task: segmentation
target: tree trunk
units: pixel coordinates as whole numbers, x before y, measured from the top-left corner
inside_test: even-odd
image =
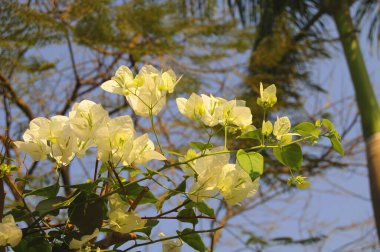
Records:
[[[358,39],[355,32],[356,32],[350,13],[350,2],[346,0],[329,2],[331,3],[328,7],[337,27],[351,76],[355,91],[357,105],[361,116],[361,122],[363,135],[366,142],[366,150],[369,174],[370,188],[377,232],[380,241],[380,110],[370,80],[362,54]]]

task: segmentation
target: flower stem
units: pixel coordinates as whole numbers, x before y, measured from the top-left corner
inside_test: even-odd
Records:
[[[156,139],[156,141],[162,154],[165,155],[165,154],[161,145],[158,137],[157,132],[154,125],[154,120],[152,112],[152,111],[151,107],[149,110],[149,114],[151,126]]]
[[[227,127],[225,124],[224,129],[224,150],[227,150]]]

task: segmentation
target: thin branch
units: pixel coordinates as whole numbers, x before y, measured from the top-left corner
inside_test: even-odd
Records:
[[[9,97],[23,113],[27,116],[29,120],[31,120],[35,117],[34,114],[28,105],[23,99],[18,96],[13,87],[10,81],[4,76],[2,72],[0,72],[0,85],[3,87],[4,91]]]
[[[167,237],[161,239],[153,240],[148,242],[137,244],[134,245],[130,247],[123,251],[128,251],[137,247],[145,246],[148,245],[168,240],[177,239],[187,235],[204,233],[215,232],[223,228],[225,226],[220,226],[214,229],[204,230],[199,231],[195,231],[187,233],[180,235],[175,236]]]
[[[76,63],[75,62],[74,53],[73,51],[71,42],[67,31],[66,34],[65,34],[68,46],[70,57],[72,67],[75,79],[75,85],[71,95],[66,101],[65,105],[64,106],[60,112],[61,115],[65,114],[70,107],[71,103],[76,99],[78,92],[81,86],[81,80],[77,71]]]

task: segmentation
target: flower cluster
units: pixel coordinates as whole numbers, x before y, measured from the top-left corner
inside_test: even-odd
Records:
[[[257,98],[257,104],[265,109],[271,108],[272,107],[276,104],[277,100],[276,91],[276,86],[273,84],[264,89],[262,83],[260,83],[260,97]]]
[[[157,115],[165,105],[166,101],[166,93],[173,93],[175,85],[180,81],[172,70],[161,72],[149,64],[141,68],[138,74],[134,77],[132,72],[128,67],[124,66],[119,67],[112,79],[102,84],[101,88],[109,92],[125,96],[129,104],[137,115],[147,117],[150,115]]]
[[[149,237],[151,230],[160,218],[176,219],[194,224],[193,229],[188,228],[177,232],[179,239],[171,240],[162,233],[160,235],[164,251],[180,251],[183,242],[200,251],[206,250],[194,226],[198,222],[195,210],[214,219],[214,211],[204,201],[214,197],[223,198],[229,206],[237,205],[245,199],[256,194],[259,187],[260,177],[264,172],[264,157],[260,151],[264,149],[270,149],[279,162],[291,169],[291,177],[287,184],[302,189],[311,185],[302,175],[294,176],[292,171],[299,173],[303,160],[302,151],[299,142],[305,140],[316,141],[324,130],[331,141],[334,149],[341,153],[340,137],[331,122],[325,119],[316,123],[301,123],[292,129],[290,120],[286,116],[280,117],[273,123],[265,118],[266,112],[277,102],[276,88],[273,84],[265,88],[260,83],[260,96],[256,103],[264,109],[262,127],[257,130],[252,124],[252,112],[242,100],[226,100],[220,97],[193,94],[188,98],[177,98],[176,102],[180,113],[190,119],[198,121],[209,127],[219,126],[207,131],[209,138],[207,143],[191,142],[186,155],[174,152],[167,153],[178,156],[178,163],[174,160],[166,161],[162,167],[156,170],[145,165],[145,172],[133,166],[146,164],[150,160],[166,160],[165,156],[155,150],[155,146],[146,133],[139,136],[136,132],[132,118],[128,115],[111,118],[108,113],[100,104],[87,100],[75,103],[67,116],[40,117],[32,120],[23,136],[23,141],[16,141],[15,145],[22,151],[28,153],[34,161],[46,159],[48,156],[60,166],[68,165],[75,157],[83,157],[90,148],[97,147],[97,160],[102,161],[102,168],[107,167],[109,172],[107,177],[102,177],[102,172],[94,168],[94,180],[76,187],[76,192],[68,199],[62,202],[63,197],[46,193],[51,187],[39,189],[23,195],[36,195],[49,197],[42,208],[47,207],[49,211],[35,211],[41,220],[50,212],[59,210],[61,206],[68,208],[71,217],[68,221],[76,227],[72,233],[65,227],[60,234],[65,240],[65,249],[79,250],[85,247],[90,251],[97,236],[105,230],[124,234],[134,232],[144,233],[148,236],[136,236],[136,239],[153,240]],[[101,85],[103,90],[124,96],[137,115],[150,118],[151,126],[161,153],[163,150],[154,123],[153,116],[158,114],[165,105],[167,94],[172,93],[179,80],[172,70],[162,72],[147,64],[135,76],[127,66],[121,66],[112,78]],[[15,223],[12,215],[7,215],[0,224],[0,246],[15,246],[21,241],[22,233]],[[160,176],[177,184],[163,172],[167,168],[180,166],[185,175],[182,182],[173,190],[167,187],[153,177]],[[258,144],[242,149],[228,150],[228,135],[240,134],[237,138],[251,139]],[[135,211],[138,205],[147,203],[154,203],[159,215],[151,217],[140,217]],[[186,199],[182,204],[169,211],[162,211],[164,202],[176,194],[182,194]],[[151,192],[147,181],[152,181],[168,190],[158,199]],[[224,147],[214,147],[212,137],[216,136],[224,128]],[[11,171],[11,166],[0,164],[0,178]],[[83,227],[83,215],[87,225],[88,220],[95,219],[90,231]],[[130,173],[131,181],[122,177],[124,170],[133,170],[136,174]],[[234,153],[235,163],[231,163],[230,153]],[[293,136],[303,137],[293,142]],[[165,216],[177,212],[178,216]],[[129,248],[141,246],[137,243]],[[126,166],[119,170],[119,164]],[[156,222],[146,221],[154,218]],[[102,211],[90,211],[95,208]],[[146,185],[141,187],[140,182]]]
[[[219,192],[226,201],[228,205],[235,205],[237,204],[246,198],[254,195],[258,189],[259,183],[259,179],[252,180],[248,173],[241,168],[238,164],[233,164],[229,163],[230,157],[230,153],[223,153],[224,147],[218,147],[211,150],[207,150],[204,156],[187,163],[187,165],[182,165],[182,168],[188,176],[194,176],[194,182],[189,190],[189,198],[196,202],[207,199],[215,195]],[[194,159],[194,154],[191,154],[186,157],[179,160],[183,163],[187,158]],[[200,156],[202,154],[197,152],[196,156]],[[194,151],[188,151],[188,153],[194,153]]]
[[[8,215],[3,218],[2,223],[0,223],[0,246],[5,246],[9,245],[12,247],[16,246],[21,240],[22,238],[22,232],[20,228],[16,225],[14,219],[12,215]]]
[[[104,162],[110,161],[115,164],[122,163],[125,165],[131,165],[132,163],[141,164],[145,163],[152,159],[165,160],[164,156],[154,150],[154,143],[149,139],[147,134],[136,137],[132,119],[128,116],[123,116],[110,119],[107,111],[100,105],[88,100],[84,100],[79,103],[75,103],[68,116],[54,116],[49,119],[41,117],[33,119],[23,136],[24,141],[16,141],[15,144],[20,150],[29,154],[34,161],[46,159],[47,155],[54,159],[58,165],[67,165],[76,156],[83,157],[85,153],[90,147],[98,147],[98,159]]]
[[[109,197],[109,203],[110,207],[109,214],[109,221],[110,229],[120,233],[129,233],[132,231],[140,229],[144,227],[147,221],[142,219],[132,210],[126,209],[128,208],[128,204],[122,200],[118,194],[114,194]]]
[[[234,125],[244,129],[248,127],[252,124],[252,117],[251,110],[245,106],[245,101],[239,100],[234,100],[228,101],[222,98],[218,97],[203,95],[200,96],[194,93],[188,99],[184,98],[177,98],[176,102],[180,113],[191,119],[199,120],[206,125],[212,127],[218,124],[225,126]]]

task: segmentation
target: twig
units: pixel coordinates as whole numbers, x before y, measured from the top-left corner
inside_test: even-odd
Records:
[[[138,204],[142,199],[147,192],[149,192],[149,188],[146,186],[145,186],[133,202],[128,210],[128,212],[134,211],[136,208]]]
[[[137,244],[136,244],[130,247],[123,251],[128,251],[137,247],[139,247],[164,241],[168,240],[177,239],[187,235],[194,234],[204,233],[215,232],[223,228],[225,226],[221,226],[214,229],[205,230],[197,231],[190,232],[182,235],[173,236],[169,237],[161,238],[163,239],[151,240],[153,241]]]
[[[183,203],[176,207],[168,211],[162,213],[156,216],[155,217],[155,218],[159,218],[167,214],[177,211],[177,210],[191,202],[191,200],[185,200]]]
[[[141,219],[175,219],[179,220],[196,219],[215,219],[215,217],[206,216],[202,215],[197,215],[199,216],[170,216],[154,217],[141,217]]]

